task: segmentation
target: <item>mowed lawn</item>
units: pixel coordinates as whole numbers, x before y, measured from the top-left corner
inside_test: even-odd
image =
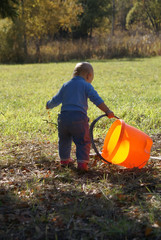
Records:
[[[6,136],[19,138],[22,135],[26,134],[30,137],[35,134],[46,135],[50,138],[54,136],[48,132],[50,132],[47,125],[43,120],[48,118],[47,112],[45,108],[46,101],[50,99],[59,89],[64,82],[70,80],[75,64],[77,63],[67,62],[63,63],[40,64],[18,65],[0,65],[0,130],[1,136]],[[123,119],[129,124],[142,130],[149,134],[157,133],[160,132],[161,106],[160,101],[161,103],[161,60],[160,56],[155,58],[145,59],[97,61],[92,62],[95,72],[95,77],[93,83],[95,88],[106,103],[115,113],[119,117]],[[88,114],[91,121],[102,113],[99,109],[90,102]],[[53,122],[56,122],[58,112],[60,111],[60,107],[56,107],[51,113]]]
[[[49,111],[45,109],[46,102],[54,96],[65,81],[70,80],[76,62],[64,62],[62,63],[15,65],[0,65],[0,223],[0,239],[8,240],[12,239],[23,240],[53,239],[57,240],[75,239],[86,240],[91,239],[106,240],[110,239],[129,240],[151,239],[156,240],[161,238],[161,220],[160,213],[161,207],[160,188],[160,160],[152,160],[142,169],[123,169],[115,165],[110,166],[92,158],[90,164],[90,172],[83,174],[78,173],[76,169],[61,169],[59,162],[57,142],[57,126],[52,123],[57,123],[57,116],[60,111],[60,106]],[[110,109],[114,111],[115,115],[123,119],[126,123],[139,129],[151,136],[154,142],[151,154],[160,158],[161,130],[161,56],[147,59],[122,59],[91,61],[95,72],[93,85]],[[96,126],[94,130],[94,136],[100,149],[105,135],[113,120],[104,117]],[[88,116],[91,122],[102,113],[96,106],[89,102]],[[73,145],[72,154],[75,157],[75,149]]]

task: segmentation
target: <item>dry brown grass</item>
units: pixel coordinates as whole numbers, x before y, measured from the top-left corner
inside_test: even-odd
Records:
[[[79,39],[81,40],[67,40],[55,41],[41,46],[41,56],[39,61],[42,62],[65,61],[83,59],[103,59],[116,58],[131,57],[129,58],[138,57],[144,57],[157,56],[161,55],[161,35],[155,35],[151,34],[143,35],[136,35],[120,34],[117,35],[112,37],[113,36],[100,37],[98,36],[91,39],[85,40]],[[28,61],[35,61],[35,51],[33,46],[29,48],[29,57]]]

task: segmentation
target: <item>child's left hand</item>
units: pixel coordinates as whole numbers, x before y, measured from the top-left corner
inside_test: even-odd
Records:
[[[107,116],[110,120],[110,118],[114,118],[115,116],[113,112],[109,110],[108,114],[107,112]]]

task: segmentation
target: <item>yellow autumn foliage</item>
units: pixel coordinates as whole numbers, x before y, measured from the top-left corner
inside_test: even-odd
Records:
[[[24,26],[27,36],[28,39],[32,38],[37,39],[39,39],[48,34],[52,34],[53,35],[61,28],[70,31],[72,26],[74,26],[78,25],[78,15],[82,13],[82,8],[80,4],[78,4],[77,0],[67,0],[63,1],[57,0],[51,1],[53,0],[26,0],[20,10],[20,14],[19,16],[24,23]]]

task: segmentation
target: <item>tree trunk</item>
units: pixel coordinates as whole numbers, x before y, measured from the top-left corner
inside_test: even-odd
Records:
[[[38,37],[35,42],[36,48],[36,60],[39,64],[40,62],[40,40]]]
[[[112,36],[114,36],[114,32],[115,28],[114,30],[115,24],[115,0],[113,0],[112,5]]]
[[[24,22],[23,27],[23,45],[25,58],[25,60],[28,55],[27,42],[26,29],[25,22]],[[21,0],[22,13],[22,17],[24,21],[24,19],[24,0]]]
[[[89,37],[92,38],[93,27],[91,22],[90,31]]]

